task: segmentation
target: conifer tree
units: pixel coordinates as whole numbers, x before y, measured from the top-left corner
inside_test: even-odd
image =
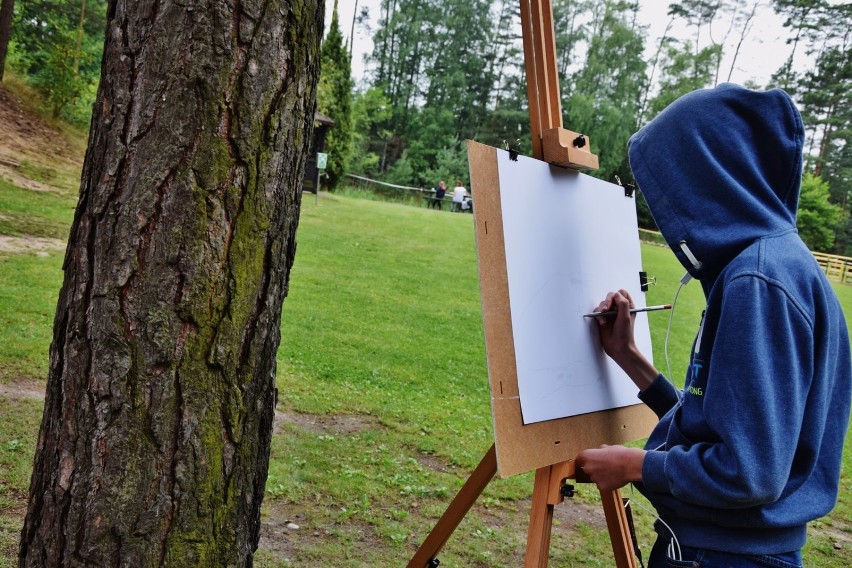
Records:
[[[251,566],[260,536],[260,515],[268,468],[276,393],[276,353],[280,340],[281,310],[294,260],[303,175],[311,134],[324,7],[322,1],[250,0],[232,4],[210,0],[189,3],[162,0],[154,7],[139,2],[111,2],[101,77],[81,179],[80,194],[63,265],[64,281],[57,304],[42,421],[35,453],[27,513],[20,541],[20,568],[84,566],[206,568]]]
[[[340,30],[338,15],[338,5],[335,1],[331,24],[321,48],[321,74],[318,95],[318,110],[335,121],[335,125],[329,131],[324,149],[328,156],[327,168],[325,172],[327,177],[323,184],[325,188],[331,190],[335,189],[346,171],[351,150],[352,108],[351,104],[353,83],[351,77],[351,60]]]
[[[0,82],[3,79],[8,46],[10,38],[12,20],[14,8],[14,0],[2,0],[0,3]]]

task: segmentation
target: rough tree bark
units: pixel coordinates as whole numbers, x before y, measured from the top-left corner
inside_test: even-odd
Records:
[[[294,256],[302,177],[311,138],[323,16],[323,0],[144,0],[110,0],[100,89],[94,109],[79,201],[64,263],[65,278],[56,312],[46,397],[19,556],[21,566],[247,566],[257,546],[275,400],[275,365],[281,309]]]

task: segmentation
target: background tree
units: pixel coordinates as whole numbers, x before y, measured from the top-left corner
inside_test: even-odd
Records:
[[[351,77],[351,60],[350,55],[344,44],[339,25],[337,4],[335,0],[331,24],[321,48],[322,68],[318,92],[318,106],[320,111],[334,120],[336,125],[328,130],[325,149],[328,154],[328,163],[325,172],[327,179],[325,186],[330,190],[334,190],[346,171],[351,151],[352,129],[352,95],[353,83]]]
[[[756,24],[773,7],[784,19],[791,49],[788,60],[767,85],[746,85],[758,89],[783,86],[791,93],[805,116],[809,167],[830,184],[831,200],[848,211],[849,175],[849,112],[848,41],[852,4],[812,0],[777,0],[770,5],[759,0],[680,0],[669,5],[667,29],[652,50],[647,50],[648,30],[638,24],[640,2],[624,0],[553,0],[556,49],[566,127],[588,133],[602,166],[592,174],[612,181],[614,173],[629,182],[626,143],[631,134],[681,95],[734,78],[743,42],[752,35]],[[463,139],[470,138],[502,148],[507,143],[528,154],[531,146],[518,4],[509,0],[487,3],[458,0],[382,0],[374,40],[374,49],[367,62],[369,88],[384,93],[388,108],[379,121],[366,121],[368,132],[356,127],[372,175],[406,185],[432,187],[437,179],[454,177],[464,159]],[[640,196],[637,201],[642,226],[655,228]],[[807,57],[816,62],[807,73],[796,74]],[[842,237],[840,228],[835,247],[852,240]],[[648,62],[641,54],[651,52]]]
[[[848,140],[836,139],[838,133],[848,134],[852,125],[852,93],[849,88],[852,84],[852,32],[847,28],[839,44],[825,46],[817,58],[815,67],[804,74],[798,86],[798,92],[802,102],[803,118],[811,132],[808,158],[813,168],[815,175],[819,176],[832,155],[832,151],[837,144],[845,145]]]
[[[615,0],[607,0],[596,4],[585,62],[581,69],[572,75],[570,83],[573,87],[567,94],[567,118],[564,122],[576,131],[589,133],[592,144],[592,151],[599,156],[600,168],[591,174],[612,181],[617,173],[626,180],[630,170],[626,160],[626,141],[633,132],[639,116],[639,106],[645,83],[646,64],[642,58],[643,38],[630,24],[638,9],[638,3]]]
[[[496,24],[492,25],[493,32],[488,42],[491,48],[485,58],[493,62],[490,73],[493,80],[488,106],[484,111],[484,116],[478,125],[477,141],[502,148],[507,144],[525,154],[530,155],[532,150],[526,85],[524,71],[521,65],[523,60],[522,41],[520,33],[520,18],[519,3],[514,0],[505,0],[501,3],[493,3],[492,18],[496,18]],[[460,139],[473,137],[471,133],[457,133]],[[554,9],[554,17],[562,15],[564,11]],[[556,0],[554,6],[562,1]],[[435,172],[430,179],[439,174]],[[459,179],[466,178],[466,174]]]
[[[799,104],[806,130],[806,145],[805,150],[806,168],[829,185],[830,202],[842,208],[841,222],[836,225],[833,248],[824,251],[852,256],[852,231],[849,194],[852,189],[852,151],[849,147],[852,131],[852,38],[848,22],[852,19],[852,3],[832,4],[808,0],[776,2],[776,9],[789,16],[784,23],[794,35],[794,53],[797,46],[814,57],[814,63],[806,71],[797,74],[792,72],[792,55],[773,77],[794,94]]]
[[[834,244],[836,227],[841,222],[843,213],[841,208],[829,202],[829,185],[819,178],[810,173],[806,173],[803,177],[800,196],[797,223],[797,227],[802,239],[811,250],[820,251],[829,251]]]
[[[437,4],[442,15],[431,29],[430,40],[423,48],[424,56],[422,106],[413,114],[407,138],[410,159],[415,172],[425,172],[437,164],[439,152],[456,146],[464,157],[465,151],[458,142],[462,139],[476,137],[486,119],[494,84],[495,62],[493,56],[495,47],[492,43],[490,4],[487,0],[469,0],[465,2],[454,1]],[[421,185],[435,186],[438,180],[421,175],[417,181]],[[460,180],[469,177],[466,171]],[[446,172],[443,177],[452,175]]]
[[[733,48],[733,55],[728,73],[724,80],[729,83],[733,74],[740,51],[745,40],[753,28],[755,21],[758,9],[761,5],[761,0],[754,0],[750,7],[746,5],[741,7],[744,9],[740,12],[740,2],[734,4],[732,12],[731,23],[728,34],[732,32],[736,34],[736,42]],[[717,70],[716,79],[716,83],[720,82],[720,72]],[[721,56],[719,59],[719,67],[721,64]]]
[[[382,144],[377,142],[385,139],[389,136],[388,132],[380,130],[380,125],[386,124],[390,117],[391,111],[389,104],[382,91],[376,88],[368,88],[366,91],[353,93],[352,112],[352,150],[350,164],[354,172],[364,175],[373,176],[379,174],[380,153],[382,149]]]
[[[790,54],[784,64],[773,76],[773,82],[781,88],[787,90],[791,89],[795,81],[794,62],[798,53],[799,44],[817,31],[821,27],[822,14],[827,6],[826,0],[773,0],[773,6],[776,12],[785,18],[784,27],[791,30],[792,35],[786,39],[786,43],[791,46]]]
[[[710,46],[699,50],[697,54],[693,52],[690,45],[670,37],[663,50],[664,54],[659,83],[658,94],[651,99],[649,106],[649,119],[655,116],[678,98],[694,90],[711,86],[717,58],[718,46]]]
[[[8,46],[11,36],[11,27],[14,11],[14,0],[0,0],[0,81],[2,81],[4,76],[6,59],[8,50]]]
[[[56,312],[44,412],[37,446],[20,553],[20,566],[250,566],[259,537],[260,509],[266,479],[275,399],[275,356],[280,336],[280,316],[294,254],[302,177],[311,139],[323,13],[322,2],[289,0],[181,3],[165,0],[158,3],[111,3],[102,72],[78,201],[64,265],[65,276]]]
[[[439,15],[433,0],[382,0],[379,27],[374,37],[374,50],[370,59],[376,67],[372,86],[381,90],[389,102],[391,113],[389,120],[380,126],[389,136],[384,140],[380,161],[380,171],[387,171],[389,165],[402,156],[410,130],[412,118],[417,113],[417,105],[422,103],[422,94],[426,86],[423,71],[427,47],[434,41],[435,27]]]
[[[481,129],[487,129],[488,111],[492,109],[497,94],[494,87],[496,76],[505,77],[509,47],[505,36],[512,20],[512,7],[504,1],[493,6],[485,0],[414,0],[407,2],[383,0],[380,27],[374,38],[374,50],[370,60],[375,67],[371,85],[385,93],[392,110],[389,120],[380,127],[390,135],[383,142],[380,164],[380,171],[389,171],[391,164],[406,154],[407,166],[415,177],[410,183],[434,185],[435,180],[427,179],[426,172],[435,167],[439,152],[475,135]],[[399,168],[392,175],[399,176]]]
[[[17,4],[10,51],[16,69],[45,97],[48,108],[55,117],[62,116],[75,122],[88,122],[100,72],[100,64],[106,26],[106,0],[80,0],[73,2],[58,0],[29,0]]]

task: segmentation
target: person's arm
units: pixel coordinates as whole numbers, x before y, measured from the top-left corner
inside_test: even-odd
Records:
[[[709,373],[692,381],[702,386],[684,394],[683,414],[671,426],[685,442],[671,444],[666,451],[651,451],[644,457],[642,477],[646,490],[673,497],[680,502],[701,506],[692,513],[701,516],[703,508],[735,510],[776,501],[786,486],[793,470],[799,435],[805,423],[804,414],[813,375],[814,344],[810,316],[777,285],[755,276],[743,276],[726,284],[725,300],[713,338],[711,363],[697,372]],[[814,467],[813,460],[804,460],[799,467]]]
[[[602,346],[607,355],[617,363],[640,390],[640,398],[660,417],[678,401],[678,392],[638,349],[634,337],[635,314],[628,312],[634,305],[629,293],[623,289],[617,292],[611,292],[593,311],[604,312],[614,310],[618,312],[615,317],[596,317]],[[597,449],[584,450],[576,458],[576,465],[602,491],[611,491],[631,482],[641,481],[646,450],[621,446],[604,446]]]
[[[675,405],[680,397],[680,393],[647,359],[639,350],[635,343],[634,336],[635,314],[630,314],[629,309],[634,306],[630,295],[625,289],[618,292],[610,292],[594,311],[605,311],[618,310],[617,317],[596,318],[601,342],[605,351],[625,372],[640,390],[639,398],[660,417]]]

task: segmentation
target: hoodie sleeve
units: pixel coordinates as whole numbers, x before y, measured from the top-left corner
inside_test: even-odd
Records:
[[[639,393],[639,399],[649,407],[660,418],[670,410],[678,401],[680,397],[679,391],[666,378],[661,372],[649,387]]]
[[[669,450],[648,452],[643,465],[643,482],[649,491],[670,495],[682,503],[717,509],[738,509],[776,501],[787,484],[800,433],[813,370],[814,343],[812,325],[806,311],[776,283],[756,275],[745,275],[727,283],[708,368],[705,387],[685,393],[684,408],[678,411],[671,426]]]

